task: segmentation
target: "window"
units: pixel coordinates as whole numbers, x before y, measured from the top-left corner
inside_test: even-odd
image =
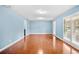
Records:
[[[79,15],[74,15],[72,16],[68,16],[64,18],[64,40],[67,40],[72,46],[77,47],[79,48]]]

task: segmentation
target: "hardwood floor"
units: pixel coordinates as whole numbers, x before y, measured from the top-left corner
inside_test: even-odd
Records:
[[[78,54],[79,52],[79,51],[75,49],[69,45],[65,43],[56,37],[51,34],[32,34],[28,36],[27,36],[20,41],[15,44],[12,46],[1,52],[1,54]]]

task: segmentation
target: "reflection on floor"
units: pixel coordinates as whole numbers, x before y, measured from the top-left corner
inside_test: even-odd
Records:
[[[1,52],[1,54],[74,54],[77,53],[75,54],[79,53],[79,51],[70,46],[59,39],[51,34],[32,34],[28,36],[23,39],[14,45]]]

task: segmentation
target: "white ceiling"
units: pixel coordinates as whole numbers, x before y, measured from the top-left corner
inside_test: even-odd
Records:
[[[17,12],[19,14],[30,20],[52,20],[56,17],[60,15],[71,8],[75,6],[72,5],[14,5],[10,7]]]

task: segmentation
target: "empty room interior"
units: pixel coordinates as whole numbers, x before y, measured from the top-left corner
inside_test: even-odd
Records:
[[[0,54],[79,54],[79,5],[0,5]]]

